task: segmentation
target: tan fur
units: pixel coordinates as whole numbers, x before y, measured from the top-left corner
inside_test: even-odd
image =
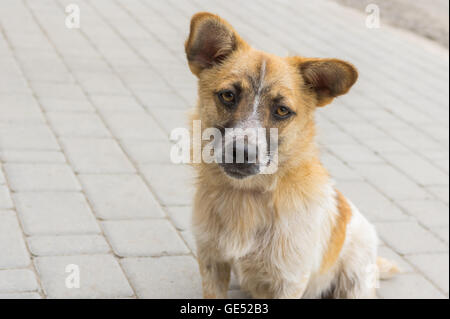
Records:
[[[228,287],[230,279],[230,268],[229,264],[225,263],[218,263],[210,264],[204,261],[206,260],[202,258],[200,264],[199,262],[200,273],[203,279],[202,282],[202,287],[204,294],[204,299],[210,299],[225,298],[227,294],[226,288]],[[223,289],[217,291],[212,283],[217,283]]]
[[[380,274],[380,278],[384,280],[392,278],[396,274],[401,272],[401,269],[394,263],[384,258],[378,256],[377,260],[377,264]]]
[[[321,273],[325,273],[334,265],[338,258],[344,244],[346,236],[347,225],[351,218],[352,213],[351,208],[344,196],[338,191],[336,191],[337,197],[337,204],[338,216],[334,226],[332,232],[329,245],[323,258],[321,268]]]
[[[315,139],[314,112],[317,106],[328,104],[336,97],[346,93],[357,79],[357,71],[351,64],[335,59],[312,59],[300,57],[283,58],[253,49],[235,31],[229,24],[218,16],[207,13],[199,13],[192,18],[190,34],[185,46],[190,69],[198,78],[198,104],[190,120],[201,120],[203,129],[211,127],[223,128],[248,118],[253,110],[255,79],[263,78],[264,89],[258,110],[258,123],[265,128],[277,127],[280,139],[278,169],[275,174],[250,176],[242,180],[229,177],[218,164],[195,163],[197,189],[193,206],[193,223],[205,298],[226,298],[231,268],[235,269],[242,287],[257,298],[286,298],[317,297],[330,293],[335,296],[366,297],[372,294],[373,289],[366,289],[359,284],[364,281],[364,267],[375,262],[376,236],[371,226],[340,193],[336,192],[327,172],[320,162]],[[238,83],[243,93],[238,108],[232,112],[223,107],[215,92],[232,88]],[[273,119],[271,101],[280,96],[295,114],[287,120],[277,121]],[[347,227],[359,227],[365,230],[356,229],[349,238]],[[347,265],[346,260],[355,260],[362,265]]]

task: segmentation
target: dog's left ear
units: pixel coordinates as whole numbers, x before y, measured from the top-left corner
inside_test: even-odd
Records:
[[[315,59],[294,57],[296,58],[291,58],[303,78],[305,85],[314,91],[317,99],[317,106],[324,106],[332,102],[335,97],[346,94],[356,81],[358,77],[357,69],[351,63],[336,59]]]

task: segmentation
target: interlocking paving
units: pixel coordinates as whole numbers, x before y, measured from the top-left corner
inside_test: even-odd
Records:
[[[449,298],[449,64],[448,51],[431,42],[383,24],[379,29],[367,28],[364,14],[328,1],[263,0],[254,2],[208,0],[168,1],[133,0],[2,0],[0,6],[0,298],[201,298],[200,280],[195,258],[195,247],[190,225],[192,193],[192,173],[188,167],[171,164],[169,157],[169,135],[172,128],[187,126],[187,112],[196,102],[196,82],[186,64],[183,48],[191,15],[199,11],[212,11],[224,17],[255,47],[277,54],[341,58],[353,62],[360,70],[360,79],[349,95],[338,99],[331,105],[317,111],[322,159],[341,189],[377,227],[381,240],[380,254],[397,262],[404,273],[382,283],[378,293],[381,298]],[[65,7],[72,2],[80,6],[80,29],[70,29],[65,26]],[[75,289],[70,283],[71,265],[80,267],[80,287]],[[230,297],[245,297],[234,278],[230,287]]]

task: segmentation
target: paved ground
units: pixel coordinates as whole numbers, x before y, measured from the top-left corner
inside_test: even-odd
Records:
[[[334,0],[340,3],[358,9],[364,12],[369,4],[378,6],[381,19],[381,23],[385,23],[409,30],[415,33],[438,42],[448,49],[449,45],[449,2],[446,0],[417,0],[413,1],[407,0]]]
[[[381,29],[366,29],[364,15],[332,2],[269,0],[255,2],[229,1],[162,1],[140,0],[107,1],[3,0],[0,5],[0,297],[40,298],[97,297],[108,298],[201,297],[200,284],[189,220],[192,189],[189,182],[191,172],[187,167],[171,165],[168,159],[170,129],[185,125],[185,111],[195,104],[195,79],[188,71],[183,52],[183,42],[187,34],[189,18],[196,11],[207,10],[219,13],[231,21],[244,37],[257,47],[279,54],[296,53],[311,56],[332,56],[350,60],[358,66],[362,77],[351,94],[318,111],[323,160],[341,188],[376,225],[383,243],[379,254],[397,260],[405,273],[380,285],[379,296],[386,298],[448,298],[449,288],[449,126],[448,51],[415,36],[383,25]],[[64,8],[67,3],[77,3],[81,10],[81,29],[66,29]],[[231,296],[243,296],[234,282],[231,288]],[[77,268],[80,275],[80,288],[76,288]]]

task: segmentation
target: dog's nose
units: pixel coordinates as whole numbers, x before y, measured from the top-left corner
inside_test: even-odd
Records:
[[[238,164],[256,164],[258,159],[258,154],[257,147],[255,146],[249,147],[247,143],[237,145],[236,142],[233,146],[233,163]]]
[[[239,145],[234,144],[232,151],[232,162],[226,162],[222,165],[225,171],[228,175],[232,177],[241,179],[249,176],[254,175],[259,173],[259,165],[257,164],[258,158],[258,152],[256,147],[252,146],[249,147],[247,144]]]

